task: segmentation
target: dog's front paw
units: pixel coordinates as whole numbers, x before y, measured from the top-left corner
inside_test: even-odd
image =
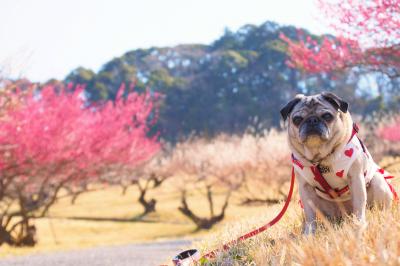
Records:
[[[316,230],[316,222],[315,221],[311,222],[305,223],[303,234],[307,236],[310,235],[314,235]]]
[[[354,224],[359,233],[360,233],[364,232],[367,228],[368,226],[368,222],[364,219],[354,219]]]

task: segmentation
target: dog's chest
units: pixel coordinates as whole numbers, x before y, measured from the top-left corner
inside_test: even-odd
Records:
[[[330,166],[326,164],[319,164],[317,167],[321,174],[327,174],[331,172],[332,171]]]
[[[332,158],[325,160],[314,166],[321,175],[323,179],[327,182],[332,189],[340,189],[348,185],[348,179],[347,175],[349,166],[342,163],[338,164],[338,160],[334,157],[330,157]],[[323,188],[319,182],[318,182],[314,171],[313,173],[312,167],[306,167],[302,168],[298,168],[299,173],[305,178],[310,185],[317,187],[321,190],[323,190]]]
[[[337,160],[331,159],[323,161],[321,163],[316,166],[319,171],[324,178],[330,183],[334,186],[341,185],[345,185],[347,182],[347,174],[349,166],[338,163]]]
[[[334,188],[340,186],[344,186],[348,183],[347,176],[347,171],[342,170],[338,169],[337,165],[333,165],[332,163],[326,162],[318,165],[317,164],[317,168],[326,181]]]

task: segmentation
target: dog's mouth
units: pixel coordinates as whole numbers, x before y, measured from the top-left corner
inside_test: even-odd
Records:
[[[311,135],[307,137],[303,142],[306,146],[313,147],[318,147],[322,145],[326,140],[322,139],[321,136],[315,135]]]
[[[323,123],[319,123],[319,124],[311,126],[306,124],[304,126],[300,127],[299,134],[301,142],[308,146],[318,146],[325,142],[329,140],[329,131],[327,127]]]

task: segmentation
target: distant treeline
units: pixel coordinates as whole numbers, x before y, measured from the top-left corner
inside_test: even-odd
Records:
[[[171,141],[186,137],[193,133],[211,136],[221,132],[242,133],[250,126],[257,130],[272,126],[279,127],[279,108],[297,93],[313,94],[323,90],[330,90],[350,100],[352,112],[364,115],[379,110],[399,105],[399,80],[389,79],[380,73],[368,73],[359,68],[342,73],[310,75],[288,67],[286,63],[286,47],[279,37],[280,32],[293,39],[297,39],[299,30],[291,26],[281,26],[272,22],[267,22],[259,26],[245,25],[235,33],[227,29],[221,38],[209,45],[180,45],[175,47],[140,49],[130,51],[108,62],[96,73],[91,70],[80,67],[72,71],[64,81],[86,85],[86,90],[90,100],[96,101],[114,98],[120,85],[135,82],[137,91],[147,89],[161,93],[159,118],[157,129],[163,138]],[[305,30],[302,34],[310,34]]]

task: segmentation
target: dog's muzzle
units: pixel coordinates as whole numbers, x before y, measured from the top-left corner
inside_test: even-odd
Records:
[[[308,118],[307,118],[300,127],[300,137],[302,141],[304,141],[310,136],[318,136],[322,138],[323,139],[327,139],[328,135],[328,133],[327,135],[328,129],[324,122],[321,120],[316,116],[312,116]]]

